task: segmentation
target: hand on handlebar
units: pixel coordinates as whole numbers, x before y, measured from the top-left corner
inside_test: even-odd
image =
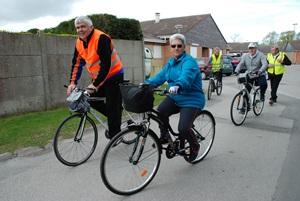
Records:
[[[97,88],[92,84],[90,84],[86,89],[88,93],[92,94],[93,93],[97,91]]]
[[[68,86],[65,85],[66,88],[67,86],[67,95],[69,96],[76,87],[76,85],[75,84],[71,84]]]
[[[256,77],[258,77],[263,73],[260,71],[258,71],[256,75]]]
[[[179,90],[179,86],[173,86],[169,88],[169,93],[172,94],[177,94]]]

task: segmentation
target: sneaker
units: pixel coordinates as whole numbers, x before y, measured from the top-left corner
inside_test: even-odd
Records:
[[[269,104],[272,105],[273,105],[274,101],[271,99],[270,98]]]
[[[265,96],[263,95],[260,96],[260,101],[263,101],[261,102],[265,101]]]
[[[239,112],[239,114],[245,114],[245,108],[242,108]]]
[[[168,144],[169,142],[168,138],[164,137],[161,136],[160,139],[161,144]]]
[[[193,161],[197,158],[199,150],[200,150],[200,145],[198,144],[197,143],[194,147],[190,148],[190,151],[189,162],[195,162]]]

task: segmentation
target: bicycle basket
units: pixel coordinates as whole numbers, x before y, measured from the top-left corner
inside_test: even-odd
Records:
[[[130,112],[139,113],[147,112],[152,110],[154,101],[153,92],[154,94],[154,88],[151,86],[146,86],[140,87],[131,83],[122,83],[120,85],[119,84],[122,95],[125,109]]]
[[[88,110],[89,104],[87,100],[83,95],[83,91],[80,90],[76,88],[77,89],[74,89],[70,95],[66,100],[67,103],[71,112],[86,112]]]
[[[245,73],[241,74],[239,74],[238,77],[238,83],[241,84],[247,82],[247,74]]]

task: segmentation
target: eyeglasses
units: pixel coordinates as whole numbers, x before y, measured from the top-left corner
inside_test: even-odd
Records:
[[[178,48],[182,48],[183,45],[182,44],[178,44],[176,45],[171,45],[172,48],[175,48],[177,45]]]

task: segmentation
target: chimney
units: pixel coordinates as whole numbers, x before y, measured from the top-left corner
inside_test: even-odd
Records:
[[[155,23],[159,23],[160,19],[159,20],[160,16],[160,13],[155,13]]]

